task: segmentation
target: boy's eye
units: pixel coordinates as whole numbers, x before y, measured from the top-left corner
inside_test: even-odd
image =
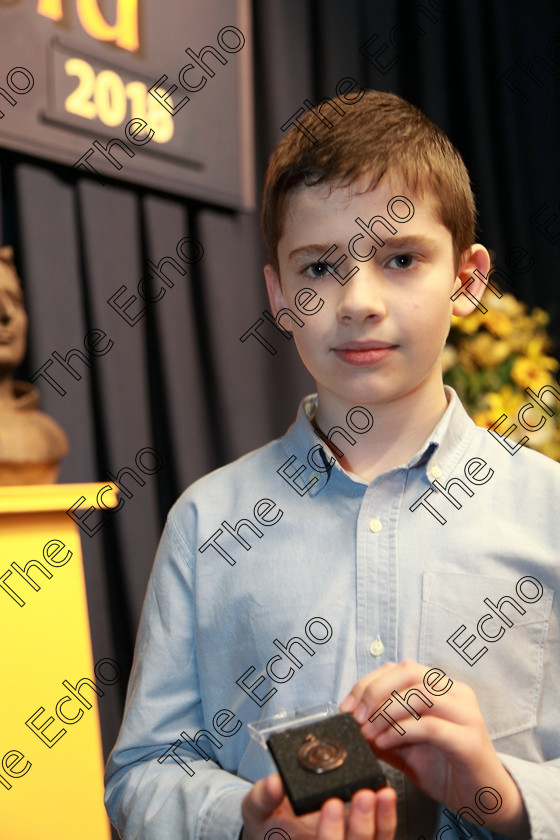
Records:
[[[410,268],[413,263],[415,258],[409,254],[400,254],[395,256],[389,260],[388,265],[389,267],[393,267],[401,269],[406,269]]]
[[[309,265],[304,268],[304,273],[311,277],[316,279],[319,278],[324,277],[332,273],[332,268],[328,263],[324,262],[316,262]]]

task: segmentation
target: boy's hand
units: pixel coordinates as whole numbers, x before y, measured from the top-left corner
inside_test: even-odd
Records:
[[[353,795],[349,812],[345,809],[343,801],[331,798],[325,802],[320,811],[296,817],[285,794],[279,774],[272,774],[256,783],[242,801],[242,814],[244,822],[243,840],[262,840],[268,831],[273,828],[282,829],[291,840],[393,840],[396,828],[396,795],[393,789],[385,788],[375,793],[370,790],[360,790]]]
[[[530,836],[528,818],[519,789],[499,759],[486,728],[475,694],[467,684],[454,681],[449,690],[439,696],[430,693],[423,683],[423,677],[430,668],[408,660],[398,664],[388,663],[357,682],[340,707],[341,711],[350,711],[362,728],[363,733],[379,758],[402,771],[421,790],[433,799],[443,803],[455,810],[474,804],[474,795],[481,787],[493,787],[504,800],[494,815],[484,814],[485,826],[517,840],[525,840]],[[395,690],[402,698],[410,688],[419,689],[433,704],[430,708],[417,696],[410,696],[410,706],[422,716],[418,721],[390,694]],[[367,721],[389,699],[393,700],[384,710],[406,733],[401,735],[390,720],[380,715],[372,721]]]

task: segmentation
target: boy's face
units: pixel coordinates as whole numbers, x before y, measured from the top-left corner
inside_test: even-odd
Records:
[[[348,405],[389,403],[424,387],[442,386],[441,354],[450,326],[451,314],[465,315],[475,307],[463,294],[454,304],[449,298],[478,268],[485,277],[490,261],[486,250],[478,244],[465,254],[457,274],[455,270],[451,233],[438,219],[432,197],[419,198],[382,180],[374,190],[359,194],[360,184],[331,189],[329,184],[298,188],[289,200],[278,250],[280,278],[269,265],[264,268],[273,314],[285,306],[305,322],[302,328],[286,317],[279,323],[292,330],[299,354],[316,382],[320,402]],[[377,250],[367,261],[359,261],[349,254],[349,240],[363,232],[355,221],[359,217],[367,225],[374,216],[381,216],[398,231],[394,235],[377,223],[373,230],[386,243],[380,247],[367,235],[354,242],[357,253],[365,257],[376,244]],[[414,216],[402,224],[390,218],[386,205],[394,195],[405,195],[414,205]],[[344,254],[348,257],[337,269],[342,278],[356,265],[359,270],[343,286],[319,259],[334,243],[338,249],[327,259],[331,265]],[[468,289],[479,301],[485,285],[474,280]],[[314,290],[318,296],[312,299],[306,291],[299,299],[300,309],[295,304],[296,294],[303,288]],[[394,213],[405,216],[404,203],[395,204]],[[318,309],[314,314],[303,314],[304,309]]]

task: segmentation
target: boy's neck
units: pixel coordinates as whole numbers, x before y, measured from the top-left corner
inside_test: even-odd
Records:
[[[14,404],[16,402],[13,389],[13,381],[11,374],[3,376],[0,372],[0,408],[4,409],[11,408]]]
[[[360,403],[374,416],[374,426],[364,435],[351,433],[356,443],[351,445],[340,439],[340,435],[333,438],[333,442],[344,455],[339,457],[331,444],[334,456],[344,469],[357,475],[369,482],[382,473],[394,467],[408,462],[415,454],[442,417],[448,404],[441,379],[427,387],[423,387],[389,403],[375,404]],[[320,395],[314,422],[326,442],[329,430],[336,426],[344,426],[340,421],[353,406],[338,406],[334,413],[328,401],[326,411]]]

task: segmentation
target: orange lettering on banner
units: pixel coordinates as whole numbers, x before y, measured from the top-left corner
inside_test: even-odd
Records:
[[[138,23],[138,0],[116,0],[116,19],[114,25],[108,24],[101,12],[98,5],[98,0],[76,0],[76,6],[79,19],[85,31],[95,39],[103,41],[111,41],[121,48],[131,51],[139,50]],[[62,0],[38,0],[37,13],[56,21],[62,20],[64,16]]]
[[[53,20],[58,21],[62,19],[63,15],[62,4],[62,0],[39,0],[37,10],[38,13]]]

